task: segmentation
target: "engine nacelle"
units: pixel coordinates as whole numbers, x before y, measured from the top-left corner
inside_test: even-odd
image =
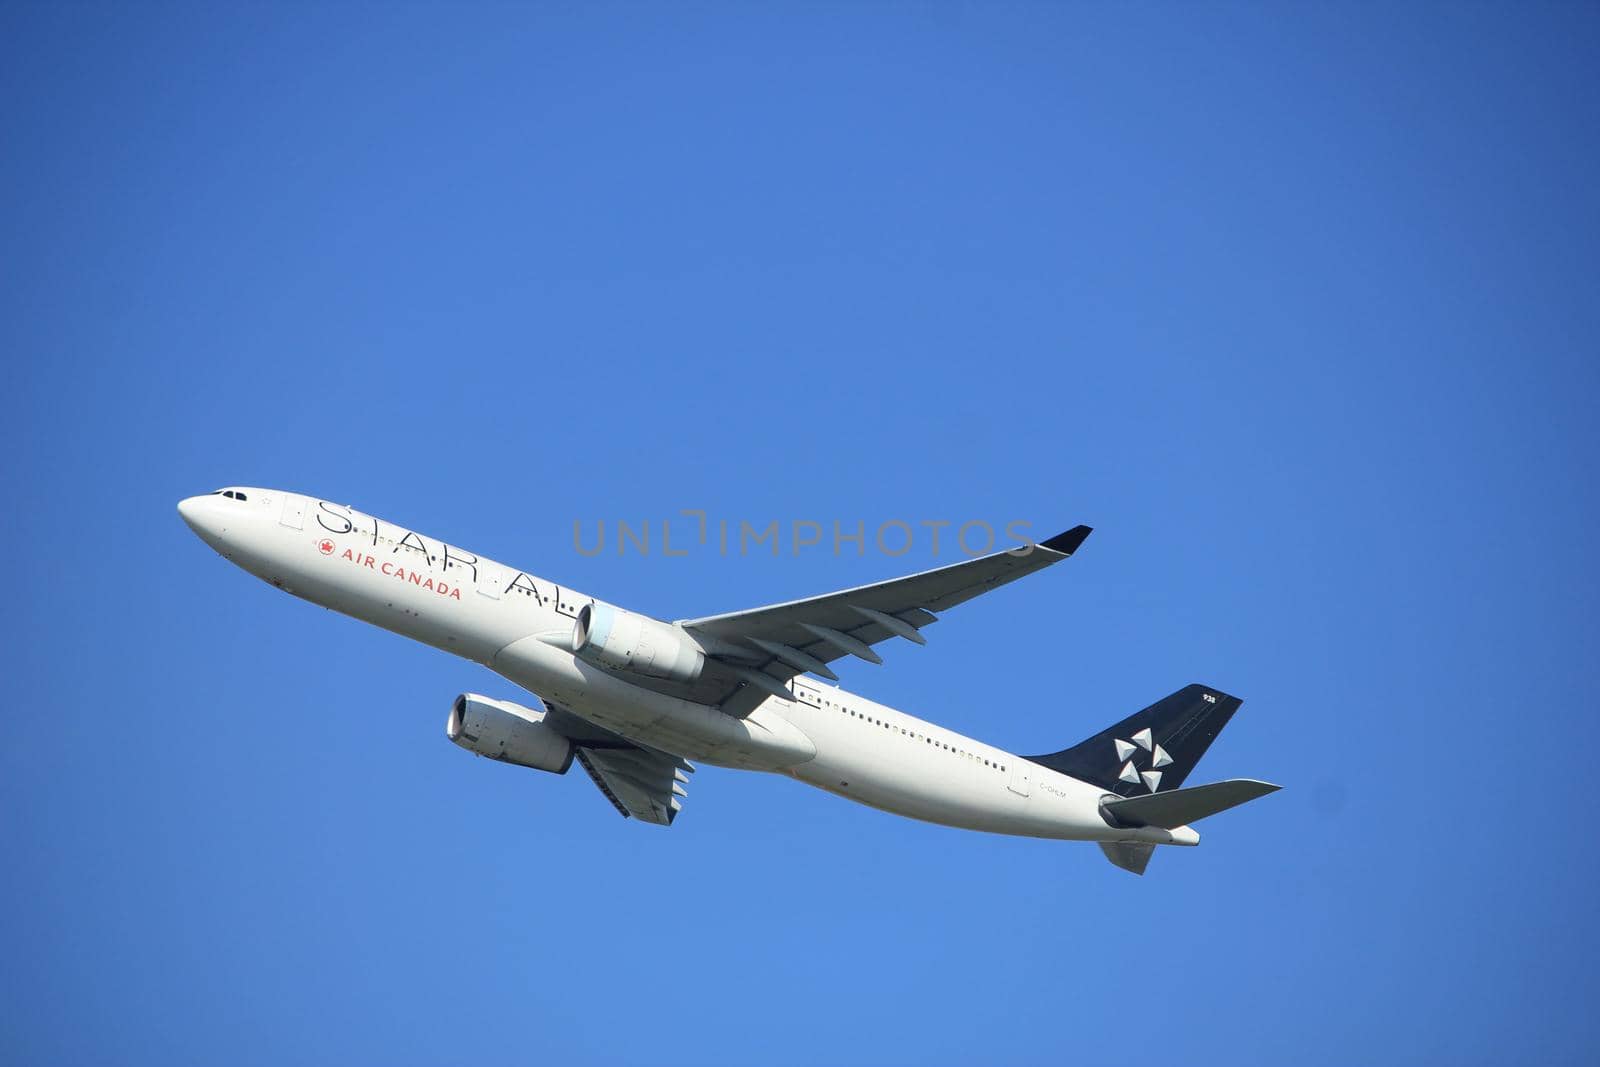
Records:
[[[573,757],[573,748],[569,739],[544,723],[545,713],[512,703],[469,693],[457,697],[451,708],[447,721],[447,735],[452,742],[476,754],[500,761],[559,774],[567,772]]]
[[[577,615],[571,647],[576,654],[603,667],[650,677],[690,683],[699,677],[704,667],[704,651],[676,627],[601,602],[584,605]]]

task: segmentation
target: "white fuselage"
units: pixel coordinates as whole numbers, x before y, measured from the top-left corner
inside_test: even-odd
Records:
[[[707,764],[781,773],[854,801],[912,818],[967,829],[1046,838],[1191,844],[1199,839],[1190,829],[1113,828],[1099,813],[1102,790],[999,749],[827,684],[797,677],[790,685],[796,699],[769,698],[745,717],[650,691],[591,664],[568,650],[575,617],[594,598],[347,507],[277,490],[242,488],[243,499],[214,495],[189,498],[179,506],[185,520],[216,551],[245,570],[294,595],[477,662],[539,696],[634,742]]]

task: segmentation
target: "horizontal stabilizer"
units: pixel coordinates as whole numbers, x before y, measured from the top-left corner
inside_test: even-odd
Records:
[[[1143,875],[1156,846],[1151,844],[1116,842],[1101,842],[1100,847],[1109,861],[1118,867],[1138,875]]]
[[[1186,825],[1278,790],[1280,786],[1255,780],[1238,779],[1126,798],[1102,801],[1102,810],[1120,825],[1130,827],[1146,826],[1171,829]]]

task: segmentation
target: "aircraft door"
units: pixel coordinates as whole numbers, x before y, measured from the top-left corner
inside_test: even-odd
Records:
[[[294,529],[303,529],[306,504],[306,498],[292,493],[284,495],[283,507],[280,518],[281,525]]]
[[[476,578],[475,587],[478,594],[496,600],[501,599],[502,592],[510,579],[501,568],[491,563],[479,562],[476,567]]]
[[[1009,771],[1008,789],[1024,797],[1030,796],[1030,770],[1031,764],[1027,760],[1014,756]]]

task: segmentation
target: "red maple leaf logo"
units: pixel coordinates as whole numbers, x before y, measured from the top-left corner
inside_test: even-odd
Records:
[[[328,539],[323,539],[318,546],[320,552],[325,555],[332,554],[335,549],[334,543]]]

